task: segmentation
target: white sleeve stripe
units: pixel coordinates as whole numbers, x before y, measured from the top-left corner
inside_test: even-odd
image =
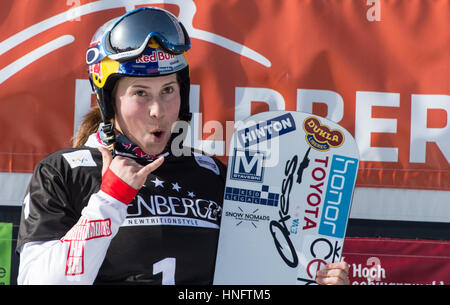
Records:
[[[70,229],[62,239],[42,242],[29,242],[23,245],[20,250],[20,259],[18,284],[93,284],[99,269],[102,264],[112,238],[116,235],[126,216],[127,206],[100,190],[91,196],[88,204],[82,211],[82,215],[76,225]]]

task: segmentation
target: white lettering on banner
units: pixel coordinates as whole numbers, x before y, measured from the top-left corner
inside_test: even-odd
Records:
[[[400,99],[400,93],[362,92],[356,92],[355,127],[355,139],[358,145],[360,152],[360,161],[371,161],[398,162],[398,148],[380,147],[371,147],[371,133],[397,133],[397,119],[390,119],[372,118],[372,106],[399,107]]]
[[[381,267],[381,263],[379,257],[369,257],[366,262],[367,266],[363,266],[362,264],[352,264],[353,278],[364,278],[370,281],[380,281],[386,278],[386,270]]]
[[[269,111],[274,110],[285,110],[285,102],[283,96],[278,92],[272,89],[266,88],[257,88],[239,87],[235,87],[235,121],[242,121],[248,117],[251,113],[251,102],[257,101],[266,103],[269,107]]]
[[[450,110],[450,96],[446,95],[412,95],[411,102],[411,134],[410,147],[415,149],[410,149],[410,162],[419,163],[425,163],[426,157],[426,142],[435,142],[443,153],[447,161],[450,162]],[[428,109],[440,109],[446,111],[446,126],[442,128],[427,128],[428,117],[427,117]]]
[[[285,110],[285,102],[283,96],[273,89],[236,87],[235,108],[235,122],[226,121],[226,128],[218,121],[207,121],[204,125],[200,111],[200,85],[191,85],[190,100],[190,108],[193,114],[184,143],[190,146],[221,157],[229,153],[229,143],[234,130],[234,125],[251,115],[251,103],[257,101],[267,103],[270,111],[279,110]],[[372,118],[372,108],[380,106],[398,108],[400,104],[400,93],[373,92],[357,91],[355,106],[355,139],[358,144],[362,161],[389,162],[398,162],[398,147],[376,147],[371,145],[371,133],[397,133],[398,120],[391,118]],[[409,162],[416,163],[426,163],[426,143],[431,142],[436,143],[446,159],[450,161],[450,142],[446,140],[450,137],[450,125],[440,128],[426,128],[429,121],[427,114],[427,109],[439,109],[447,112],[447,122],[450,122],[450,95],[420,95],[412,94],[411,99],[411,115],[410,128]],[[344,116],[344,103],[342,97],[338,93],[328,90],[297,89],[297,111],[312,112],[312,104],[317,103],[326,104],[328,110],[326,118],[338,123]],[[88,102],[90,102],[90,90],[85,89],[90,86],[88,80],[76,80],[74,134],[79,123],[88,110]],[[206,139],[202,139],[204,133],[214,133]],[[181,126],[183,132],[186,127]]]
[[[226,123],[225,134],[226,138],[224,138],[223,127],[221,123],[217,121],[210,121],[203,123],[202,115],[200,112],[200,85],[190,85],[190,94],[189,98],[190,104],[190,110],[193,115],[186,134],[183,134],[185,145],[202,150],[210,154],[219,156],[224,155],[229,151],[229,146],[226,147],[230,142],[231,137],[234,131],[234,122],[227,121]],[[212,133],[207,139],[202,139],[203,133]],[[185,129],[182,123],[175,127],[181,129],[184,133]],[[176,137],[173,144],[178,145]],[[173,154],[177,157],[177,151]],[[179,129],[174,131],[179,133]]]
[[[337,122],[341,121],[343,117],[344,113],[344,102],[342,96],[337,93],[333,91],[326,90],[300,89],[297,89],[297,111],[309,113],[313,113],[313,103],[322,103],[327,105],[327,118],[332,121]]]
[[[353,264],[352,267],[353,273],[353,277],[370,278],[379,278],[382,276],[384,279],[385,275],[385,269],[381,268],[380,264],[375,267],[370,268],[366,267],[362,267],[362,264]]]
[[[74,144],[76,139],[76,133],[82,121],[84,116],[88,113],[91,107],[91,101],[92,91],[90,83],[88,79],[75,79],[75,92],[74,115],[74,127],[73,138]]]

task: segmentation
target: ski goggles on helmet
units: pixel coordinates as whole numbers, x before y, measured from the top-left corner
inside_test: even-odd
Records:
[[[163,50],[171,54],[178,55],[190,49],[190,39],[183,25],[171,14],[166,11],[156,8],[144,7],[132,11],[117,19],[108,31],[104,34],[102,43],[104,48],[105,55],[114,60],[119,61],[126,61],[140,56],[153,37],[156,40]]]

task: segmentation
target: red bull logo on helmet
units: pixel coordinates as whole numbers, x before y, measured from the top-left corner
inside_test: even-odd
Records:
[[[150,55],[143,55],[136,59],[136,63],[145,63],[162,61],[169,60],[173,60],[175,57],[176,56],[162,51],[152,51]]]
[[[184,54],[176,55],[168,53],[161,49],[158,43],[157,43],[152,39],[145,50],[143,54],[135,59],[127,63],[122,63],[123,68],[123,72],[127,73],[132,71],[136,74],[149,75],[147,74],[159,75],[171,73],[177,71],[188,65]]]

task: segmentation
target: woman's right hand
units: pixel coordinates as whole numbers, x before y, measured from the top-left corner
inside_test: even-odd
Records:
[[[119,156],[113,158],[109,150],[101,146],[99,149],[102,155],[103,162],[102,171],[102,177],[108,169],[108,168],[117,176],[123,181],[133,188],[133,189],[138,190],[143,186],[146,180],[148,175],[159,167],[164,161],[164,157],[160,157],[151,163],[145,166],[140,165],[137,162],[130,158]]]

